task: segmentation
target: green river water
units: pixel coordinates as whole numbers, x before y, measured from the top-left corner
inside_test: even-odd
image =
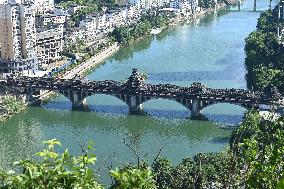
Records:
[[[133,144],[141,156],[152,162],[160,146],[165,145],[161,155],[167,157],[175,163],[180,162],[182,158],[201,152],[218,152],[228,147],[228,139],[232,130],[232,126],[240,122],[246,110],[238,106],[227,104],[219,104],[208,107],[201,112],[209,120],[190,120],[190,111],[175,102],[167,100],[152,100],[143,104],[145,115],[128,115],[128,108],[124,103],[113,97],[105,95],[98,95],[87,98],[87,102],[90,112],[72,111],[70,102],[63,96],[51,97],[42,107],[31,107],[11,119],[0,124],[0,167],[8,168],[12,161],[25,157],[33,158],[35,153],[42,148],[41,141],[53,138],[59,139],[62,143],[64,148],[68,148],[73,153],[78,154],[80,150],[78,144],[91,140],[95,142],[96,153],[98,160],[95,168],[100,176],[100,180],[104,183],[110,183],[104,164],[104,160],[111,161],[115,167],[127,162],[136,162],[135,156],[123,143],[123,139],[135,136],[137,142]],[[131,46],[122,48],[118,52],[85,76],[91,80],[103,80],[107,79],[124,80],[130,75],[133,68],[137,68],[141,72],[149,74],[146,82],[153,83],[167,83],[188,86],[195,81],[201,82],[210,87],[221,88],[246,88],[244,60],[244,39],[255,28],[260,12],[268,8],[269,1],[257,0],[257,6],[258,12],[252,12],[253,0],[246,0],[243,4],[239,13],[234,7],[229,10],[221,10],[216,13],[194,21],[165,30],[156,36],[148,37]]]

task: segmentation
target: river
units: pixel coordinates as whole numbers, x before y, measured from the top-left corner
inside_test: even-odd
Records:
[[[240,122],[246,110],[238,106],[227,104],[218,104],[206,108],[201,112],[207,120],[190,120],[190,111],[175,102],[167,100],[152,100],[143,104],[145,115],[128,115],[128,108],[124,103],[113,97],[104,95],[97,95],[86,99],[90,112],[72,111],[70,102],[64,96],[57,96],[50,98],[42,107],[31,107],[0,125],[0,166],[7,168],[11,162],[23,157],[34,158],[34,153],[42,148],[41,141],[53,138],[59,139],[62,143],[64,148],[68,148],[73,153],[78,154],[80,150],[78,144],[91,140],[95,142],[96,153],[98,160],[95,168],[100,176],[100,180],[104,183],[110,183],[105,168],[104,161],[111,162],[115,167],[127,162],[136,162],[135,157],[131,150],[122,143],[125,138],[134,140],[133,146],[141,156],[151,162],[157,154],[160,147],[165,146],[160,154],[176,163],[180,162],[182,158],[190,156],[200,152],[217,152],[228,148],[228,139],[232,130],[232,126]],[[115,54],[85,76],[91,80],[124,80],[130,75],[133,68],[149,75],[146,82],[153,83],[167,83],[188,86],[195,81],[202,82],[209,87],[222,88],[246,88],[244,60],[244,39],[255,28],[260,12],[268,8],[269,1],[257,0],[257,12],[252,12],[253,0],[247,0],[242,5],[239,13],[235,7],[228,10],[221,10],[214,14],[166,30],[155,36],[148,37],[131,46],[122,48]]]

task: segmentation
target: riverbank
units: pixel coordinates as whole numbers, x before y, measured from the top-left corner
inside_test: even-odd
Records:
[[[147,36],[153,35],[157,34],[166,29],[173,26],[187,22],[187,21],[196,19],[212,13],[221,9],[230,6],[224,2],[222,2],[217,4],[213,9],[212,7],[206,8],[202,8],[202,10],[194,14],[190,13],[168,13],[166,14],[158,12],[159,13],[153,12],[149,12],[146,14],[142,15],[141,20],[136,23],[131,25],[119,27],[114,29],[110,34],[111,37],[122,46],[126,46],[131,45],[139,41]]]
[[[180,23],[183,23],[189,20],[190,20],[194,19],[199,18],[212,13],[221,9],[227,8],[230,5],[228,5],[223,2],[222,3],[218,3],[216,7],[214,8],[210,8],[200,11],[193,15],[189,15],[181,17],[180,21],[176,23],[176,25]]]
[[[65,79],[71,79],[75,77],[77,75],[82,75],[87,71],[93,67],[96,66],[104,60],[112,55],[118,50],[119,50],[119,46],[117,42],[106,49],[95,55],[88,60],[80,64],[76,67],[70,71],[67,71],[62,78]]]
[[[6,94],[0,97],[0,122],[4,121],[4,120],[8,119],[18,113],[25,109],[25,103],[20,99],[13,95],[9,94]]]

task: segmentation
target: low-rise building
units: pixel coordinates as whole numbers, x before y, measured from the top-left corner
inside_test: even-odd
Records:
[[[69,11],[67,11],[71,14],[74,14],[75,13],[79,10],[85,6],[81,6],[74,4],[69,7]]]
[[[81,40],[85,39],[85,30],[77,28],[75,28],[71,31],[67,32],[66,42],[69,43],[75,43],[79,40]]]
[[[129,0],[130,5],[133,6],[137,6],[139,9],[141,6],[141,0]]]
[[[110,23],[110,27],[112,28],[120,26],[124,24],[126,20],[127,16],[127,11],[124,9],[118,9],[116,10],[110,10],[106,11],[106,16]]]
[[[169,5],[170,1],[171,0],[152,0],[152,7],[167,7]]]
[[[88,31],[92,31],[96,30],[97,26],[96,23],[97,25],[96,19],[91,17],[92,18],[87,18],[81,21],[80,20],[79,27],[79,28],[86,29]]]
[[[36,18],[36,26],[37,28],[42,27],[44,27],[48,25],[64,24],[66,21],[66,15],[60,14],[44,14],[40,15],[37,15]]]
[[[35,11],[38,13],[42,14],[52,11],[54,7],[54,0],[37,0],[33,1],[35,2]]]
[[[128,20],[131,19],[136,19],[140,17],[141,13],[141,8],[140,10],[139,6],[135,5],[135,6],[133,5],[129,5],[131,6],[128,6],[126,10],[127,12],[126,16]]]
[[[70,14],[68,12],[70,11],[67,9],[63,9],[60,7],[54,7],[52,11],[51,11],[53,14],[64,15],[68,16]]]
[[[171,9],[172,8],[177,10],[177,11],[185,14],[185,13],[193,11],[192,10],[192,5],[189,1],[185,0],[171,0],[169,5]]]
[[[177,11],[177,9],[171,8],[163,8],[158,10],[160,11],[158,12],[167,13],[176,13]]]
[[[199,5],[198,0],[192,0],[190,1],[191,7],[191,12],[194,13],[200,11],[200,9]]]

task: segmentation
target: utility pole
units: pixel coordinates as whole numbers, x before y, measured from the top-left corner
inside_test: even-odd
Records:
[[[254,11],[256,11],[256,0],[254,0],[253,12]]]

